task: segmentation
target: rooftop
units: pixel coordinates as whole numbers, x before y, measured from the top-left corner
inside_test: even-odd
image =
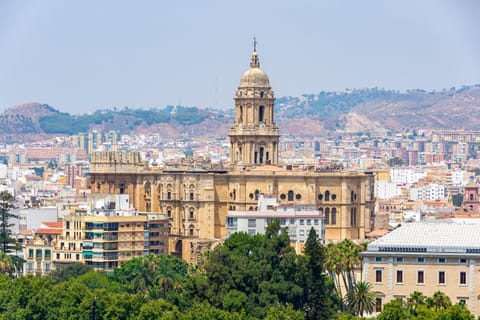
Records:
[[[407,223],[374,241],[368,245],[368,252],[416,252],[471,253],[480,253],[480,219],[453,219],[447,219]]]

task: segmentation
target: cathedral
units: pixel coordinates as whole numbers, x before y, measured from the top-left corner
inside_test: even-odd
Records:
[[[230,131],[230,166],[226,168],[175,166],[162,167],[142,160],[138,152],[115,151],[97,152],[92,155],[90,170],[92,193],[105,193],[128,194],[132,204],[139,212],[160,212],[168,218],[168,251],[192,263],[197,262],[200,252],[222,242],[227,235],[226,218],[229,210],[256,211],[259,194],[275,195],[280,203],[286,205],[314,205],[324,216],[326,242],[348,238],[361,240],[372,229],[374,212],[374,177],[371,172],[321,171],[297,168],[279,163],[279,129],[274,120],[274,94],[267,75],[260,67],[259,57],[254,46],[249,69],[242,76],[235,94],[235,119]]]

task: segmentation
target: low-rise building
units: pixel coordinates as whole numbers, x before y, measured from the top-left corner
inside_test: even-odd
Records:
[[[243,211],[229,210],[227,217],[227,228],[228,236],[236,232],[244,232],[250,234],[264,234],[269,223],[274,219],[278,219],[282,228],[287,228],[291,243],[297,252],[302,252],[304,244],[307,240],[310,229],[314,228],[323,244],[325,240],[325,224],[328,216],[328,223],[336,224],[337,214],[335,207],[330,213],[330,208],[326,208],[324,213],[313,205],[306,205],[284,204],[279,203],[276,195],[272,195],[258,194],[258,205],[256,210]]]
[[[384,304],[395,298],[405,299],[414,291],[421,291],[425,296],[430,296],[437,291],[443,292],[450,297],[453,303],[464,302],[472,313],[476,315],[480,315],[480,236],[480,219],[444,219],[440,220],[407,223],[369,244],[367,250],[361,253],[363,264],[363,280],[371,283],[377,295],[376,311],[380,312]]]

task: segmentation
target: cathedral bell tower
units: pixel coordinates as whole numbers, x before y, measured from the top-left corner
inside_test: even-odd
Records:
[[[274,122],[274,93],[269,83],[268,75],[260,69],[260,65],[256,49],[256,42],[254,39],[254,49],[251,59],[250,68],[242,75],[239,86],[235,95],[235,121],[230,131],[229,135],[231,146],[231,163],[238,165],[255,166],[267,164],[278,164],[278,151],[279,133],[277,125]]]

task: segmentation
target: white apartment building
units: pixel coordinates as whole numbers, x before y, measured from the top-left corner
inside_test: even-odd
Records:
[[[276,195],[270,195],[258,194],[258,206],[256,211],[243,211],[229,210],[227,216],[227,237],[236,232],[245,232],[252,235],[257,234],[264,234],[269,223],[274,219],[279,219],[282,228],[288,228],[289,237],[297,252],[301,252],[306,241],[311,228],[315,229],[322,243],[325,241],[325,233],[324,216],[322,212],[316,209],[315,205],[307,205],[279,204]],[[332,211],[329,215],[330,223],[336,224],[336,212]]]
[[[423,169],[419,168],[390,168],[390,181],[396,185],[414,184],[413,183],[417,182],[421,179],[427,177],[427,171]]]
[[[414,187],[410,188],[410,200],[416,201],[417,200],[428,200],[432,201],[441,200],[445,200],[446,198],[445,186],[437,184],[431,183],[433,184],[429,184],[419,187]]]
[[[375,195],[377,199],[385,200],[393,198],[401,195],[401,193],[399,187],[398,189],[396,184],[382,180],[379,180],[375,181]]]

